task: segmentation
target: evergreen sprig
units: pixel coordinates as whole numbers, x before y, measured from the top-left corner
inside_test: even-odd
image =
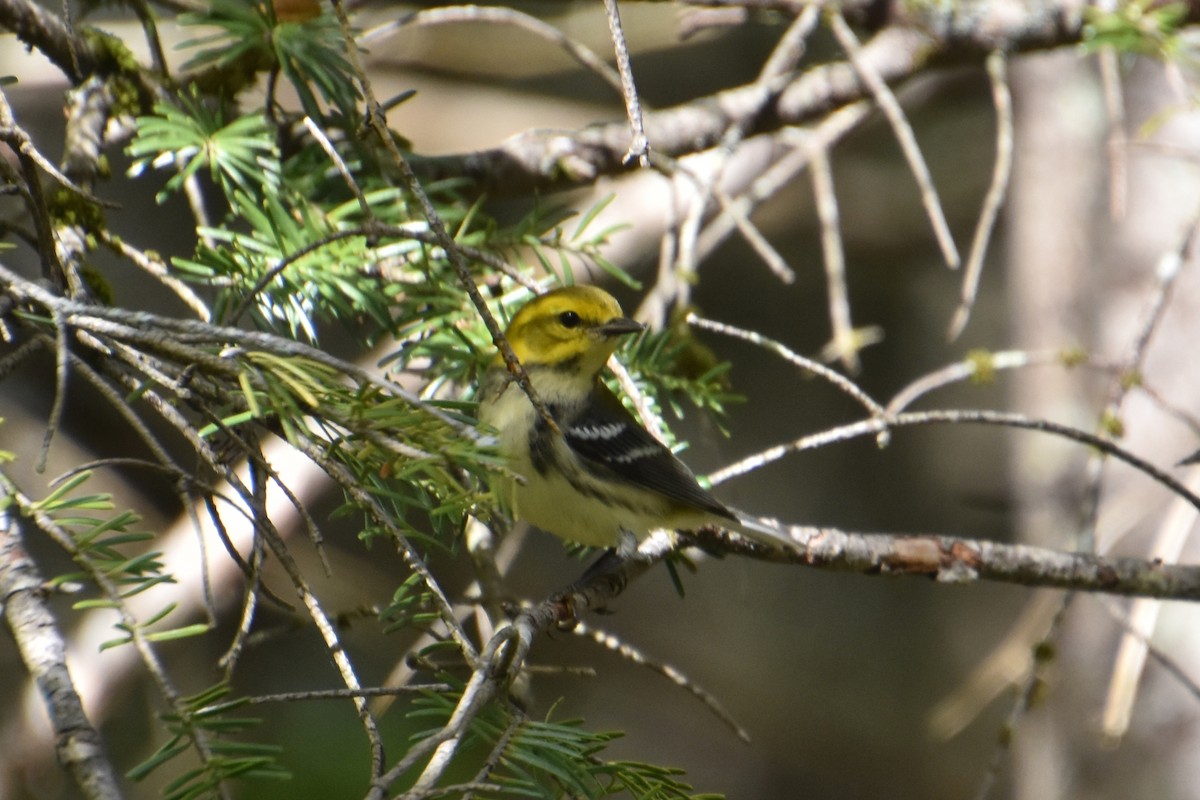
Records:
[[[714,800],[718,795],[694,793],[692,787],[680,779],[680,770],[629,760],[610,760],[603,757],[604,750],[622,733],[587,731],[581,720],[530,719],[519,709],[501,702],[493,702],[471,720],[466,749],[475,754],[475,763],[460,768],[478,770],[478,776],[503,787],[503,794],[480,793],[479,798],[527,797],[551,800],[582,798],[593,800],[619,795],[639,800]],[[430,735],[443,726],[461,699],[461,687],[453,691],[424,693],[407,715],[415,723],[435,723],[439,728],[419,731],[412,737],[418,740]]]

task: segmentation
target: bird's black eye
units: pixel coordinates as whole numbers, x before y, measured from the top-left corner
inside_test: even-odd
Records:
[[[569,329],[577,327],[581,322],[581,318],[577,312],[571,310],[562,312],[559,316],[559,321],[564,327]]]

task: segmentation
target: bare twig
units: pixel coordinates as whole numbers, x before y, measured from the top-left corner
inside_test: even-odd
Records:
[[[820,20],[820,3],[806,4],[782,35],[760,70],[757,82],[770,86],[775,85],[797,67],[805,52],[808,39],[816,28]]]
[[[727,222],[738,232],[775,275],[784,283],[794,283],[795,273],[784,258],[751,220],[749,212],[754,205],[733,200],[722,186],[727,166],[738,147],[746,138],[753,114],[733,119],[711,155],[718,161],[704,178],[683,167],[679,160],[660,155],[656,161],[670,177],[682,175],[691,179],[698,189],[674,241],[679,267],[670,274],[695,272],[701,259],[698,246],[703,231],[700,226],[713,198],[722,210],[717,219]],[[814,5],[806,9],[789,25],[762,66],[757,79],[752,85],[755,96],[752,101],[762,111],[772,104],[786,85],[786,79],[804,54],[807,39],[815,28],[820,18],[818,6]],[[671,280],[678,303],[685,303],[688,290],[686,281]],[[664,285],[660,276],[660,287]]]
[[[1057,352],[999,351],[1001,352],[972,354],[965,359],[929,373],[915,380],[896,393],[887,405],[887,415],[894,415],[910,407],[916,400],[937,389],[966,380],[990,380],[989,376],[998,371],[1010,370],[1038,364],[1064,364],[1064,354]]]
[[[347,164],[329,138],[310,116],[303,117],[303,123],[306,129],[319,145],[335,166],[347,187],[355,197],[364,218],[370,226],[376,222],[375,215],[361,188]]]
[[[1145,665],[1146,645],[1137,638],[1137,633],[1147,638],[1153,631],[1159,611],[1159,603],[1139,600],[1130,611],[1130,621],[1134,631],[1123,636],[1111,678],[1109,695],[1105,708],[1103,727],[1104,735],[1115,741],[1124,734],[1137,694],[1138,683]],[[1159,259],[1156,270],[1157,286],[1130,349],[1126,364],[1127,374],[1140,374],[1152,340],[1170,303],[1183,268],[1190,258],[1200,227],[1200,210],[1196,210],[1175,248],[1167,250]],[[1157,556],[1172,564],[1177,559],[1195,521],[1195,510],[1181,504],[1182,498],[1177,498],[1160,527],[1154,549]],[[1099,507],[1101,479],[1104,461],[1101,455],[1090,462],[1092,480],[1089,501],[1090,521],[1089,530],[1093,530]],[[1112,384],[1104,415],[1117,420],[1130,388],[1124,381],[1116,381]],[[1094,548],[1095,544],[1090,534],[1084,545]],[[1195,486],[1194,469],[1188,481]]]
[[[1150,658],[1167,670],[1194,699],[1200,700],[1200,682],[1190,676],[1181,664],[1151,642],[1149,638],[1134,625],[1132,615],[1125,610],[1116,599],[1095,594],[1094,598],[1123,630],[1127,634],[1139,640],[1145,647]]]
[[[421,576],[435,603],[440,616],[468,664],[477,664],[479,657],[474,646],[459,623],[453,608],[422,558],[390,516],[381,506],[378,499],[364,488],[359,480],[343,465],[326,457],[322,451],[320,442],[307,441],[301,450],[335,479],[349,495],[364,508],[370,509],[376,521],[386,529],[395,542],[399,552],[410,569]]]
[[[1007,192],[1012,170],[1013,136],[1012,99],[1007,80],[1006,68],[1007,56],[1001,51],[996,51],[988,57],[987,66],[996,116],[996,152],[991,180],[976,227],[962,282],[961,301],[949,327],[948,338],[952,341],[958,338],[968,322],[975,300],[992,233]]]
[[[856,78],[852,65],[841,62],[807,69],[778,91],[766,94],[774,100],[763,106],[764,88],[758,81],[672,108],[645,114],[646,131],[657,155],[674,158],[719,146],[731,129],[740,128],[744,136],[776,131],[783,125],[796,125],[822,119],[832,110],[848,106],[870,95]],[[626,121],[589,127],[574,133],[534,129],[510,138],[497,148],[472,153],[416,159],[412,165],[422,178],[466,177],[490,193],[527,192],[539,187],[558,187],[594,181],[598,176],[626,171],[622,158],[628,147],[629,127]],[[907,28],[886,30],[861,48],[861,61],[889,82],[899,81],[923,68],[936,51],[926,33]]]
[[[222,471],[226,479],[255,511],[256,531],[264,540],[285,571],[322,638],[329,656],[346,687],[351,690],[360,690],[362,686],[334,625],[311,588],[309,581],[291,554],[284,539],[267,514],[264,499],[261,503],[235,473],[218,462],[209,464]],[[371,758],[371,774],[373,779],[382,773],[384,765],[384,753],[382,739],[378,725],[364,697],[358,695],[352,699],[369,743]]]
[[[38,460],[35,466],[36,471],[41,472],[45,470],[51,444],[62,423],[62,416],[66,401],[71,359],[67,324],[61,313],[53,316],[55,327],[55,394],[43,438]]]
[[[781,343],[756,332],[703,318],[693,313],[688,315],[687,322],[697,327],[741,339],[774,352],[792,364],[827,381],[862,405],[871,415],[882,417],[888,413],[883,406],[868,395],[864,390],[851,380],[821,363],[797,354]]]
[[[788,138],[797,141],[793,148],[753,181],[747,190],[735,198],[723,209],[725,213],[717,216],[702,230],[696,244],[696,257],[702,260],[714,251],[736,228],[734,214],[747,216],[755,207],[773,196],[796,177],[811,161],[811,148],[828,149],[865,119],[870,110],[869,102],[863,101],[836,111],[812,130],[792,133]]]
[[[953,269],[960,265],[960,257],[949,228],[933,181],[912,129],[898,101],[885,80],[863,56],[863,48],[840,12],[836,10],[828,13],[830,29],[848,56],[861,80],[868,87],[891,126],[918,186],[922,200],[947,266]]]
[[[230,680],[251,631],[256,612],[261,585],[261,570],[265,553],[263,536],[254,535],[251,554],[247,564],[250,576],[244,588],[241,618],[230,645],[226,651],[218,660],[218,667],[224,670],[226,680]],[[199,538],[203,543],[203,535]]]
[[[553,26],[531,15],[516,9],[505,7],[464,5],[421,9],[366,31],[359,39],[364,44],[371,44],[384,39],[408,27],[430,26],[468,22],[481,22],[510,25],[525,30],[550,42],[563,49],[580,64],[595,73],[615,90],[618,94],[622,93],[621,76],[591,49],[575,41]]]
[[[839,360],[849,373],[856,374],[860,367],[858,352],[861,344],[851,321],[848,291],[846,283],[845,256],[839,224],[839,214],[831,167],[827,150],[815,147],[811,152],[810,166],[817,212],[820,225],[823,259],[826,276],[828,301],[832,332],[831,341],[825,351],[826,360]]]
[[[636,665],[644,667],[666,678],[695,697],[740,739],[745,742],[750,743],[750,735],[729,713],[723,706],[718,699],[674,666],[650,657],[640,649],[623,640],[614,633],[591,626],[585,621],[581,621],[571,630],[574,634],[588,638],[602,647],[612,651]]]
[[[1160,601],[1138,597],[1130,606],[1126,620],[1127,629],[1121,639],[1113,665],[1101,723],[1102,734],[1110,745],[1116,745],[1127,732],[1149,650],[1149,638],[1154,632],[1162,605]],[[1193,530],[1197,519],[1197,510],[1189,505],[1181,498],[1175,498],[1160,526],[1148,556],[1156,562],[1171,564],[1177,563],[1184,546]],[[1200,490],[1200,470],[1193,468],[1188,477],[1188,485],[1195,490]]]
[[[713,194],[718,201],[723,212],[728,215],[743,238],[776,277],[784,284],[791,284],[795,282],[795,270],[788,264],[787,260],[758,228],[740,206],[719,187],[714,185]]]
[[[1128,191],[1128,137],[1125,130],[1125,106],[1122,91],[1118,54],[1113,46],[1104,46],[1096,53],[1100,68],[1108,127],[1106,146],[1110,169],[1110,191],[1109,195],[1110,215],[1113,220],[1121,220],[1125,217]]]
[[[367,795],[367,800],[383,800],[387,795],[389,787],[426,757],[430,757],[426,768],[410,790],[403,797],[417,797],[434,787],[455,753],[468,724],[496,694],[507,675],[507,654],[515,634],[515,628],[507,627],[497,633],[487,645],[449,720],[442,729],[426,737],[409,749],[397,763],[374,783]]]
[[[789,454],[867,435],[876,435],[888,429],[935,424],[979,424],[1018,428],[1047,433],[1090,446],[1128,464],[1200,509],[1200,498],[1170,474],[1103,437],[1065,425],[1012,413],[986,410],[955,409],[904,413],[884,418],[869,419],[836,427],[769,448],[708,476],[715,483],[758,469]]]
[[[147,0],[134,0],[131,5],[143,28],[151,56],[151,62],[154,70],[164,79],[169,79],[169,75],[166,58],[158,31],[154,15],[149,6]]]
[[[640,102],[633,75],[628,49],[621,22],[617,0],[604,0],[605,10],[614,48],[623,97],[625,101],[630,130],[631,139],[629,147],[622,160],[626,163],[636,160],[642,167],[648,167],[650,146],[644,127]]]
[[[59,248],[50,214],[47,200],[40,181],[39,162],[45,163],[39,152],[37,162],[32,154],[37,153],[26,134],[17,126],[11,108],[4,93],[0,91],[0,140],[4,141],[16,152],[23,180],[20,190],[26,197],[38,242],[38,251],[42,265],[43,276],[61,288],[69,286],[68,278],[59,257]]]
[[[190,309],[203,321],[211,321],[211,310],[203,299],[186,283],[168,272],[166,266],[161,259],[140,250],[121,237],[115,236],[106,229],[97,232],[98,238],[107,246],[145,272],[151,275],[174,293]]]

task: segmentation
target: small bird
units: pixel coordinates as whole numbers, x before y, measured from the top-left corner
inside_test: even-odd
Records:
[[[616,298],[594,286],[573,286],[554,290],[527,302],[512,319],[505,336],[557,426],[557,431],[537,412],[499,354],[493,358],[479,386],[479,421],[497,430],[499,450],[522,481],[507,477],[496,487],[515,517],[567,540],[594,547],[616,548],[619,554],[628,555],[638,542],[657,529],[693,529],[711,523],[778,548],[797,546],[782,532],[733,512],[700,486],[692,472],[666,447],[637,422],[599,377],[622,337],[644,330],[644,326],[624,316]]]

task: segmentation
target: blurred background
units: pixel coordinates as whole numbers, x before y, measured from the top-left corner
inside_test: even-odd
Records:
[[[1009,714],[1028,685],[1034,650],[1063,601],[1060,593],[993,584],[940,585],[930,581],[787,568],[731,558],[702,561],[679,598],[663,567],[642,577],[604,614],[586,621],[682,671],[717,698],[752,737],[744,744],[696,699],[661,676],[567,632],[540,639],[532,656],[537,666],[594,668],[592,678],[565,671],[534,676],[528,698],[530,717],[583,718],[590,730],[623,730],[609,754],[681,767],[697,790],[741,798],[972,798],[995,776],[994,798],[1200,798],[1197,690],[1154,658],[1126,679],[1139,687],[1127,730],[1105,728],[1106,700],[1129,601],[1081,596],[1067,604],[1041,667],[1037,704],[1012,727]],[[848,292],[855,325],[880,327],[884,338],[861,352],[860,385],[879,400],[973,350],[1080,348],[1118,363],[1127,357],[1157,295],[1163,258],[1177,251],[1200,201],[1190,75],[1148,58],[1116,64],[1125,107],[1116,151],[1098,58],[1069,49],[1012,57],[1014,172],[970,322],[960,338],[947,341],[963,278],[945,266],[892,129],[876,111],[830,152],[846,253]],[[1094,529],[1089,523],[1091,451],[1050,437],[989,427],[943,426],[897,431],[886,449],[867,438],[806,452],[720,486],[716,494],[734,506],[791,522],[876,532],[934,532],[1071,549],[1093,531],[1101,551],[1143,555],[1154,551],[1172,502],[1165,491],[1125,468],[1104,467]],[[622,98],[551,45],[515,28],[468,24],[406,29],[367,40],[365,59],[380,96],[416,90],[388,119],[420,155],[463,154],[533,127],[571,130],[624,117]],[[796,273],[785,284],[735,235],[701,263],[692,301],[707,317],[758,331],[814,358],[831,338],[825,273],[811,181],[805,172],[755,211],[753,220]],[[732,386],[747,399],[730,411],[727,437],[698,413],[676,423],[691,467],[704,473],[781,442],[860,418],[854,402],[759,347],[702,332],[703,342],[732,364]],[[897,90],[963,253],[968,249],[991,178],[996,150],[996,115],[986,73],[978,64],[930,71]],[[752,80],[789,20],[769,12],[682,38],[688,9],[649,2],[621,7],[641,100],[654,110]],[[293,782],[246,784],[237,795],[249,798],[360,797],[368,750],[348,702],[259,706],[262,740],[280,741]],[[381,638],[368,610],[387,603],[402,565],[390,549],[363,549],[353,525],[329,521],[325,539],[335,571],[315,584],[328,610],[343,617],[345,642],[366,683],[382,682],[412,643],[401,637]],[[1115,383],[1113,374],[1049,364],[939,391],[922,408],[1002,408],[1095,430]],[[37,730],[44,724],[12,647],[0,647],[0,799],[74,797]],[[608,256],[652,285],[672,197],[666,177],[638,174],[541,200],[584,207],[615,192],[603,220],[631,226],[614,237]],[[132,766],[157,748],[156,696],[138,669],[106,683],[122,653],[75,653],[74,673],[99,677],[94,716],[118,765]],[[1200,408],[1195,349],[1200,281],[1187,257],[1148,352],[1141,382],[1184,413]],[[269,612],[236,677],[239,695],[338,685],[314,631]],[[6,96],[43,153],[61,152],[62,76],[9,37],[1,41],[0,73],[19,76]],[[80,386],[72,395],[44,476],[25,458],[10,471],[32,494],[73,464],[122,449],[124,434]],[[188,212],[116,179],[102,192],[122,204],[107,216],[116,232],[167,256],[192,252]],[[0,449],[37,453],[53,395],[54,364],[48,359],[0,385]],[[1165,468],[1200,446],[1194,431],[1137,390],[1122,413],[1126,446]],[[577,578],[581,568],[550,535],[530,534],[508,578],[514,596],[540,598]],[[214,634],[164,649],[184,692],[206,686],[235,626],[241,589],[226,586],[225,617]],[[517,5],[611,60],[612,47],[600,3],[548,2]],[[106,472],[97,478],[160,533],[190,525],[169,497],[141,475]],[[1200,676],[1196,609],[1178,602],[1162,608],[1151,640],[1185,675]],[[174,312],[174,300],[149,294],[128,266],[96,254],[122,305]],[[368,32],[410,8],[379,2],[358,6],[355,23]],[[433,559],[449,587],[462,590],[472,578],[462,553]],[[844,58],[829,34],[819,29],[809,41],[805,65]],[[381,719],[392,759],[413,732],[395,711]],[[99,15],[90,19],[138,49],[143,39],[136,27]],[[70,569],[59,554],[34,548],[45,575]],[[56,598],[59,620],[82,637],[87,622]],[[525,209],[530,197],[496,197],[496,213]],[[162,781],[129,786],[130,797],[157,797]],[[640,293],[610,286],[631,311]],[[316,510],[327,515],[341,500],[331,491]],[[196,541],[185,537],[181,558],[196,557]],[[187,38],[164,22],[166,42]],[[114,175],[129,163],[114,151]]]

